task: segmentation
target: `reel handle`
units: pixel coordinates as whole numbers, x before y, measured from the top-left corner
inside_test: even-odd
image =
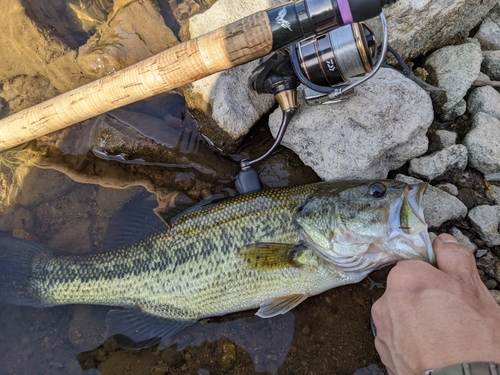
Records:
[[[179,87],[212,74],[253,60],[317,33],[322,33],[342,25],[363,20],[377,16],[381,11],[382,6],[390,4],[393,0],[303,0],[296,2],[289,2],[265,11],[258,12],[231,24],[189,41],[185,42],[126,68],[0,120],[0,151],[5,150],[95,116],[123,106]]]

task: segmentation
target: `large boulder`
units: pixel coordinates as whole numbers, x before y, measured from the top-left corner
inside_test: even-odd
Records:
[[[384,11],[386,15],[389,32],[389,43],[400,53],[403,58],[408,60],[430,51],[452,44],[468,36],[470,30],[475,27],[494,6],[498,0],[471,1],[455,0],[399,0]]]
[[[303,98],[299,95],[299,110],[291,122],[283,140],[283,145],[290,148],[323,179],[333,180],[385,178],[390,170],[400,167],[408,160],[421,155],[427,150],[428,142],[425,134],[433,119],[433,110],[430,97],[419,86],[392,69],[381,69],[373,78],[356,88],[355,96],[338,104],[310,106],[306,104]],[[269,117],[269,126],[275,137],[281,121],[281,111],[277,110]]]
[[[270,110],[274,103],[274,96],[267,94],[258,94],[248,88],[248,79],[259,62],[254,61],[249,63],[215,74],[192,83],[184,87],[184,94],[189,107],[197,119],[201,132],[218,148],[229,153],[234,152],[241,141],[253,124],[257,122],[263,114]],[[286,0],[257,0],[248,2],[244,0],[220,0],[208,10],[191,18],[180,32],[181,39],[185,41],[207,33],[259,11],[284,2]]]

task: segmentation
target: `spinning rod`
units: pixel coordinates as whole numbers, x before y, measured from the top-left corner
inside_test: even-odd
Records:
[[[254,14],[204,35],[180,44],[133,65],[0,120],[0,151],[18,146],[26,142],[120,107],[182,86],[207,76],[256,59],[310,37],[327,33],[341,26],[363,21],[377,16],[382,12],[382,7],[392,4],[396,0],[303,0],[289,2]]]

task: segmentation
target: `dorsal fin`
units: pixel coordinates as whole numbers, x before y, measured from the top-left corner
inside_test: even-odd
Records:
[[[125,204],[122,208],[111,220],[108,226],[106,234],[102,244],[103,249],[111,249],[127,245],[141,239],[149,233],[159,230],[164,230],[166,227],[165,223],[153,210],[159,205],[155,199],[148,198],[131,201]]]
[[[166,208],[168,209],[159,213],[169,226],[174,225],[179,219],[193,211],[202,207],[213,203],[222,199],[227,198],[222,194],[215,194],[198,202],[195,201],[191,198],[184,194],[178,194],[175,198],[173,206]]]

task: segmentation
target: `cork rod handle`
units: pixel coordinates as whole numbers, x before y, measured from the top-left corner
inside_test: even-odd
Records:
[[[117,108],[182,86],[212,74],[261,57],[271,52],[273,45],[273,38],[268,16],[264,10],[192,40],[180,44],[129,67],[48,100],[44,102],[0,120],[0,151],[5,150],[87,119]]]

